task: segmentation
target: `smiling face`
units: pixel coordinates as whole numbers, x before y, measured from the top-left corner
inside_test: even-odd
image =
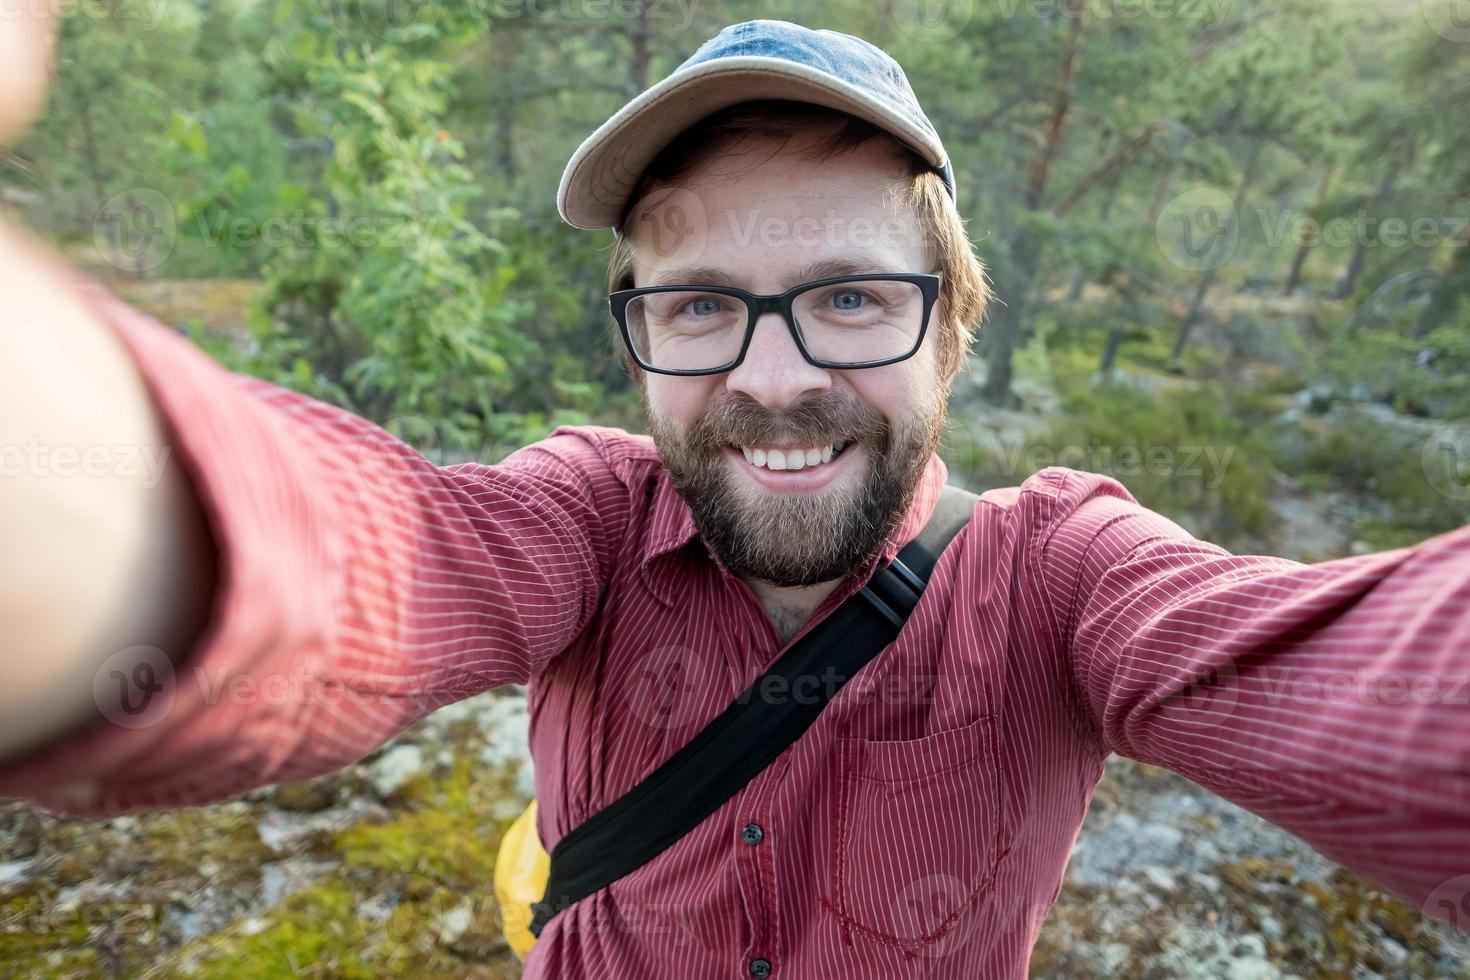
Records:
[[[894,364],[857,370],[831,370],[805,361],[781,313],[762,314],[741,364],[724,374],[690,377],[643,374],[645,414],[665,466],[691,508],[704,539],[734,573],[785,586],[807,586],[839,578],[870,560],[904,515],[943,426],[947,388],[936,353],[944,310],[935,308],[924,341],[914,356]],[[781,293],[799,284],[842,275],[932,272],[934,261],[917,219],[903,202],[908,172],[895,144],[877,139],[815,164],[801,143],[778,144],[756,139],[710,159],[638,201],[628,220],[636,285],[730,285],[761,294]],[[873,298],[860,290],[835,287],[812,298],[835,316],[857,315]],[[709,315],[715,311],[698,306],[683,315]]]

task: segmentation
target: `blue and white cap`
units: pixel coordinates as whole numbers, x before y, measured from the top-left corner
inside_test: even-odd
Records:
[[[668,76],[633,99],[582,143],[568,163],[557,192],[560,215],[572,226],[589,230],[615,227],[625,213],[628,199],[645,169],[665,146],[686,129],[714,112],[743,102],[772,99],[804,102],[833,108],[874,124],[913,150],[940,172],[953,198],[955,192],[953,168],[937,132],[921,108],[900,65],[883,50],[859,38],[828,30],[812,30],[786,21],[756,20],[726,27]]]

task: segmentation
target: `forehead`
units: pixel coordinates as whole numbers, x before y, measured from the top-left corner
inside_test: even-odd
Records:
[[[803,281],[803,274],[813,269],[833,275],[863,272],[929,272],[924,234],[904,196],[909,180],[904,162],[887,144],[877,140],[819,161],[811,158],[801,145],[784,146],[756,140],[734,152],[711,157],[673,184],[658,187],[638,202],[630,214],[629,237],[635,252],[635,284],[708,281],[710,271],[719,271],[724,282],[760,291],[779,291]],[[703,274],[698,280],[683,277],[684,272]]]

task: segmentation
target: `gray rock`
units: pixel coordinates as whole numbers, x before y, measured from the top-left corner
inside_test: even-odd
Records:
[[[423,770],[425,762],[423,753],[416,745],[400,744],[388,750],[370,766],[369,779],[380,799],[390,797]]]

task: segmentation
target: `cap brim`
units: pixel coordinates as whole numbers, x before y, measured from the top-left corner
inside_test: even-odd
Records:
[[[819,70],[777,58],[761,56],[734,56],[706,62],[670,76],[635,98],[585,140],[571,158],[562,177],[557,196],[559,213],[572,226],[589,230],[615,227],[623,215],[627,200],[645,169],[669,142],[700,119],[729,106],[754,100],[777,99],[804,102],[829,107],[865,120],[892,134],[936,167],[944,167],[947,158],[937,137],[871,94]]]

